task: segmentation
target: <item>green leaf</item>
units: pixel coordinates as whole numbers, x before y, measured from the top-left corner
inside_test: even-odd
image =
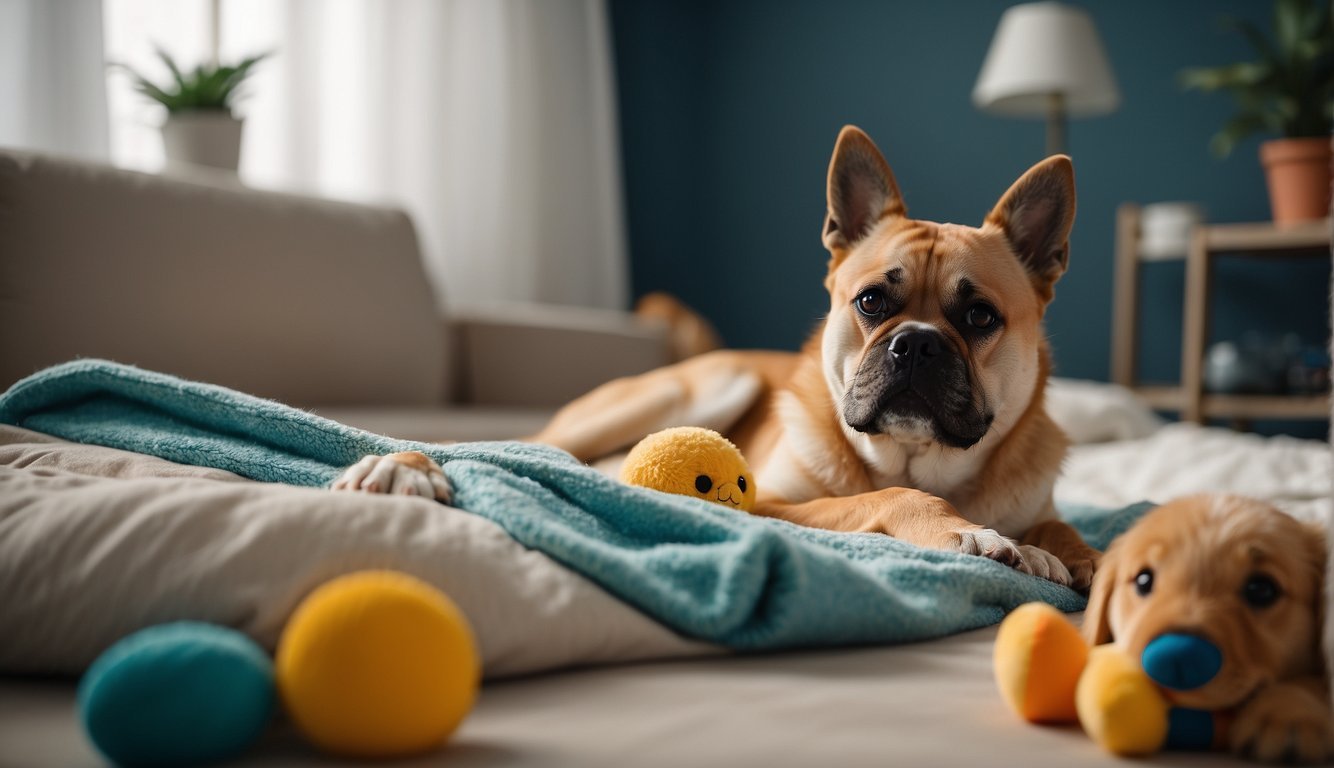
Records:
[[[1262,63],[1243,62],[1235,64],[1210,68],[1195,68],[1183,70],[1177,75],[1183,87],[1211,91],[1228,88],[1242,88],[1252,86],[1265,80],[1271,74],[1271,69]]]
[[[1280,52],[1289,52],[1302,38],[1304,24],[1303,20],[1309,13],[1310,0],[1276,0],[1274,8],[1274,28],[1277,41],[1277,47]]]
[[[139,92],[157,101],[167,107],[169,111],[175,108],[178,101],[177,97],[164,91],[149,81],[140,79],[135,84],[135,89]]]
[[[158,56],[168,68],[179,90],[184,90],[185,86],[185,81],[181,72],[174,59],[161,47],[156,47],[155,50]]]
[[[1240,141],[1255,133],[1265,129],[1268,121],[1261,115],[1256,113],[1242,113],[1234,117],[1225,124],[1223,129],[1212,138],[1210,146],[1213,152],[1222,158],[1230,155]]]

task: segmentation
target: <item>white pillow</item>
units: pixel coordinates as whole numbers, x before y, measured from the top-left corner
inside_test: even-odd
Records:
[[[1060,378],[1051,378],[1046,388],[1046,408],[1049,414],[1066,433],[1075,444],[1138,439],[1149,436],[1165,423],[1147,404],[1130,390],[1118,385],[1092,381]]]

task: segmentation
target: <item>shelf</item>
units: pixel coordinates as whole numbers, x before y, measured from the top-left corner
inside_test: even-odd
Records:
[[[1305,249],[1328,249],[1331,237],[1330,232],[1331,223],[1329,218],[1281,226],[1270,223],[1210,224],[1200,228],[1207,250],[1211,252],[1262,251],[1299,251]]]
[[[1330,400],[1328,396],[1274,396],[1252,395],[1205,395],[1202,402],[1202,410],[1205,417],[1252,419],[1327,419],[1330,415]]]
[[[1192,228],[1186,260],[1182,332],[1181,385],[1131,386],[1137,381],[1138,287],[1142,233],[1140,207],[1128,202],[1117,209],[1112,365],[1112,381],[1131,388],[1154,409],[1178,412],[1184,421],[1203,422],[1210,419],[1231,419],[1237,427],[1248,421],[1267,419],[1330,419],[1330,396],[1236,395],[1211,394],[1204,391],[1204,364],[1209,333],[1209,314],[1215,258],[1223,254],[1260,259],[1330,257],[1331,218],[1285,225],[1264,222],[1196,225]]]
[[[1155,386],[1137,386],[1132,388],[1135,394],[1148,403],[1154,410],[1171,411],[1179,411],[1183,408],[1184,392],[1179,386],[1165,385],[1157,385]]]
[[[1202,415],[1207,418],[1262,419],[1328,419],[1331,412],[1331,401],[1329,395],[1227,395],[1206,393],[1201,400]],[[1134,392],[1156,410],[1181,411],[1186,400],[1184,391],[1179,387],[1164,385],[1160,386],[1136,386]]]

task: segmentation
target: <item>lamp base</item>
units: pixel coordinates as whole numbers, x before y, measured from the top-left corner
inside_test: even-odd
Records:
[[[1066,120],[1065,97],[1061,92],[1053,92],[1048,95],[1048,109],[1046,143],[1046,150],[1047,156],[1066,153]]]

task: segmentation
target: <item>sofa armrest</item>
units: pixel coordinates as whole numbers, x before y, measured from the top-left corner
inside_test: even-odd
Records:
[[[610,379],[641,373],[672,362],[666,325],[642,321],[625,312],[549,305],[508,305],[501,307],[455,308],[451,313],[456,371],[455,391],[460,402],[482,405],[544,407],[560,406]]]

